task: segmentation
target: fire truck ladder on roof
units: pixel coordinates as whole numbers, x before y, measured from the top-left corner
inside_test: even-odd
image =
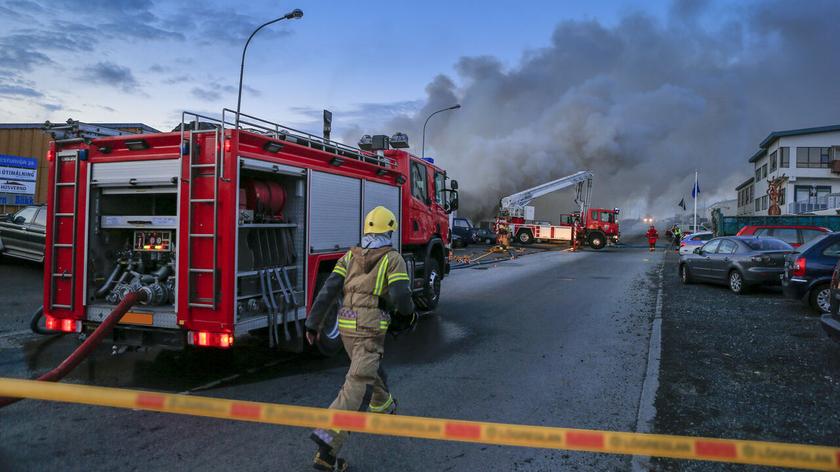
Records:
[[[52,206],[54,210],[52,221],[52,237],[51,260],[50,309],[72,309],[74,304],[75,288],[76,252],[75,248],[77,235],[76,226],[76,215],[78,207],[78,190],[80,162],[79,151],[66,151],[57,153],[53,184],[53,197]],[[56,303],[56,285],[63,279],[69,279],[69,304]],[[59,205],[59,201],[66,201],[59,198],[63,188],[72,188],[73,195],[72,202],[72,207],[68,213],[67,208]],[[59,272],[58,254],[70,252],[70,274],[67,267]],[[74,172],[71,179],[63,173],[64,162],[73,161]],[[70,241],[67,240],[67,231],[60,231],[61,223],[69,219]]]
[[[189,185],[188,198],[188,240],[187,257],[188,277],[186,278],[189,307],[216,309],[217,299],[217,248],[218,224],[218,192],[220,172],[219,147],[219,129],[189,131],[188,152]],[[212,256],[212,267],[199,267],[193,266],[193,253],[195,246],[207,246],[199,241],[209,239]],[[194,224],[194,217],[197,209],[204,206],[212,206],[212,227],[209,232],[203,232]],[[212,162],[203,161],[201,157],[202,153],[197,137],[202,134],[212,135],[214,145],[212,155]],[[193,283],[194,278],[200,277],[205,274],[210,274],[212,290],[209,297],[198,297],[198,284]],[[197,187],[212,188],[212,195],[202,195],[197,199],[194,191]]]

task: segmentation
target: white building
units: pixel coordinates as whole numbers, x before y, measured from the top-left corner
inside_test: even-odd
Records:
[[[821,212],[827,212],[840,207],[840,125],[771,132],[759,145],[759,150],[748,159],[753,166],[754,177],[735,188],[738,192],[738,214],[753,215],[768,215],[769,197],[767,193],[769,179],[785,174],[788,178],[787,183],[783,186],[779,201],[783,214],[795,214]]]
[[[736,216],[738,208],[738,203],[736,199],[731,199],[729,200],[725,200],[719,201],[707,206],[704,212],[705,218],[710,220],[712,218],[712,214],[717,210],[724,216]]]
[[[737,216],[749,215],[753,214],[754,208],[754,184],[755,178],[751,177],[736,187],[737,197]]]

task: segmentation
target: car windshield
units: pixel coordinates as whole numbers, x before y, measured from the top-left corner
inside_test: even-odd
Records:
[[[742,242],[752,250],[757,251],[766,251],[793,250],[792,246],[780,240],[772,238],[754,238],[750,239],[742,239]]]
[[[825,233],[821,235],[814,238],[797,248],[797,252],[803,253],[827,237],[829,233]]]

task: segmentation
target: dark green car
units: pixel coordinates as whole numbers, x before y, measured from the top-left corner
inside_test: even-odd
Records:
[[[16,212],[5,216],[0,219],[0,254],[4,257],[13,257],[43,263],[45,250],[45,237],[47,210],[44,205],[35,205],[26,207]]]

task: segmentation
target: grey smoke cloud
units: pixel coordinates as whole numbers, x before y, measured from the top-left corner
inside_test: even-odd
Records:
[[[714,6],[706,1],[676,1],[666,19],[658,20],[640,13],[628,14],[612,27],[593,21],[564,21],[558,24],[547,48],[526,52],[518,66],[507,68],[495,57],[463,57],[456,65],[457,78],[436,76],[427,87],[427,101],[418,113],[394,118],[385,129],[410,132],[417,153],[423,121],[431,111],[459,102],[464,106],[461,110],[436,116],[427,129],[427,154],[436,157],[461,184],[463,214],[491,216],[501,196],[586,168],[595,172],[595,206],[623,207],[632,214],[673,215],[682,196],[690,205],[694,168],[699,169],[705,202],[735,197],[734,187],[753,173],[746,159],[770,131],[840,123],[840,55],[834,23],[840,15],[840,1],[787,2],[783,0],[737,4],[721,16],[717,9],[713,27],[702,21]],[[570,195],[560,196],[554,200],[570,204]]]

